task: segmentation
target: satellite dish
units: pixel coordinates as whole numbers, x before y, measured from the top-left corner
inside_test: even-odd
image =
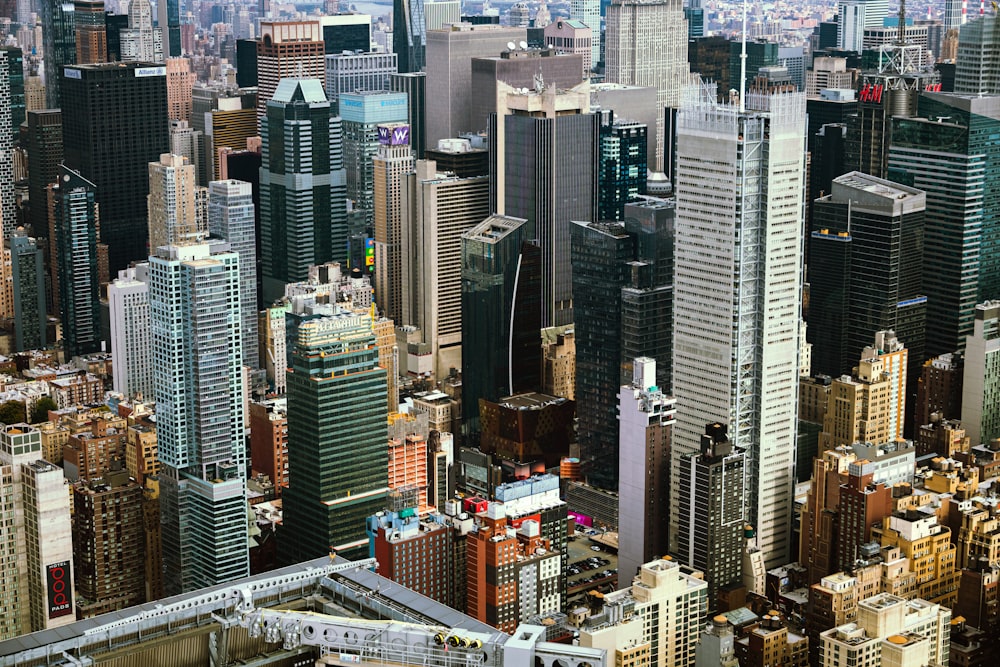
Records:
[[[512,51],[516,50],[516,46],[514,42],[512,41],[507,43],[508,50]]]
[[[522,50],[527,50],[528,46],[526,42],[526,41],[521,41],[520,40],[519,45]]]

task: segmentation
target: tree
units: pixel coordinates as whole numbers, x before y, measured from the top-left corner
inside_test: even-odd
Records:
[[[53,399],[47,396],[43,396],[36,402],[31,414],[31,423],[33,424],[48,421],[48,412],[51,410],[56,410],[58,406]]]
[[[7,424],[23,423],[26,419],[26,411],[25,404],[19,401],[11,400],[3,403],[0,407],[0,422]]]

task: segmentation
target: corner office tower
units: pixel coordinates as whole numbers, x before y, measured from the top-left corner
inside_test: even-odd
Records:
[[[674,392],[677,399],[677,420],[672,458],[674,472],[685,454],[698,454],[705,423],[726,425],[732,444],[746,451],[747,518],[758,530],[759,545],[768,568],[788,561],[797,421],[796,412],[802,260],[805,116],[805,94],[751,90],[746,97],[746,109],[717,104],[713,85],[692,91],[677,115],[677,197],[674,325]],[[671,499],[672,528],[678,526],[676,488]]]

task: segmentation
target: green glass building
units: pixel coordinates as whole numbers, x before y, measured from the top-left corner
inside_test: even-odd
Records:
[[[329,554],[331,548],[347,558],[367,557],[366,518],[385,508],[388,478],[387,387],[386,370],[378,365],[378,352],[370,315],[340,310],[333,315],[301,323],[292,357],[292,371],[287,375],[289,488],[283,491],[283,526],[279,538],[279,559],[285,563],[295,563]]]

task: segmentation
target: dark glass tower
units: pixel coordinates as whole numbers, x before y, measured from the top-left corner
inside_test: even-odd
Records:
[[[623,221],[625,204],[646,193],[647,169],[647,128],[644,124],[625,121],[615,121],[614,111],[601,111],[600,140],[598,156],[598,219]]]
[[[5,89],[4,95],[10,95],[4,102],[10,105],[10,140],[15,141],[18,137],[20,125],[25,121],[26,107],[23,51],[19,48],[9,46],[0,48],[6,55],[5,64],[2,68],[3,75],[7,80],[4,84],[0,84]]]
[[[10,238],[11,270],[13,289],[15,328],[15,349],[19,351],[39,349],[46,347],[46,311],[45,286],[42,248],[35,240],[17,232]]]
[[[62,126],[61,112],[57,109],[34,110],[27,113],[28,132],[26,142],[29,178],[28,182],[30,207],[29,218],[33,236],[49,237],[46,187],[57,181],[59,164],[63,161]]]
[[[59,181],[52,187],[55,238],[58,255],[54,260],[58,264],[61,316],[64,346],[67,358],[99,351],[102,339],[97,254],[97,187],[78,173],[61,165]]]
[[[529,225],[525,219],[494,215],[462,235],[462,309],[463,383],[462,399],[463,431],[468,446],[478,445],[480,400],[496,401],[511,394],[539,390],[541,382],[541,347],[540,343],[541,295],[541,260],[539,247],[529,242]]]
[[[262,162],[260,183],[262,271],[265,302],[283,296],[285,284],[307,279],[309,266],[345,258],[347,245],[346,185],[341,136],[340,118],[334,115],[318,79],[282,79],[267,107],[262,136]]]
[[[808,336],[813,345],[813,371],[835,377],[850,371],[877,331],[893,330],[909,351],[910,377],[915,377],[924,357],[924,333],[927,299],[921,289],[925,202],[924,192],[857,172],[851,172],[834,180],[832,193],[814,203],[813,228],[813,263],[810,267],[810,280],[819,290],[820,299],[810,303]],[[837,321],[846,308],[847,318],[846,328]],[[849,264],[850,271],[843,274],[842,269]]]
[[[426,74],[421,72],[389,74],[389,89],[393,92],[403,92],[407,94],[408,104],[408,117],[407,121],[410,127],[410,143],[416,159],[423,159],[426,146],[425,132],[426,88]]]
[[[423,70],[426,62],[426,23],[424,13],[425,0],[393,0],[393,51],[398,57],[398,72],[403,73],[419,72]]]
[[[101,242],[108,245],[110,274],[114,275],[133,261],[145,259],[149,254],[147,249],[148,229],[147,219],[148,163],[158,161],[161,154],[169,153],[166,82],[165,68],[142,63],[115,63],[69,66],[62,78],[63,108],[73,111],[62,115],[65,165],[96,186],[101,220]]]
[[[385,508],[388,477],[387,421],[387,371],[378,365],[378,350],[369,315],[340,311],[330,316],[301,323],[292,357],[292,372],[288,374],[289,487],[283,491],[283,527],[279,545],[281,561],[294,563],[328,554],[332,548],[349,559],[368,555],[365,518]]]
[[[180,21],[179,0],[161,0],[157,7],[157,15],[158,25],[163,29],[163,49],[165,57],[178,57],[182,55],[180,31]]]
[[[60,83],[64,66],[74,64],[76,59],[75,14],[73,3],[62,0],[41,0],[42,11],[43,41],[46,92],[46,104],[50,109],[61,108]]]

